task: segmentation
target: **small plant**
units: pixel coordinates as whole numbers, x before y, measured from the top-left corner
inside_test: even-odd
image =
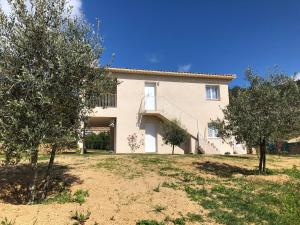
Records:
[[[89,197],[89,195],[88,190],[86,190],[78,189],[73,195],[73,202],[76,202],[80,204],[81,205],[85,202],[87,197]]]
[[[71,216],[71,220],[72,219],[77,221],[72,224],[75,225],[84,225],[86,221],[90,218],[91,212],[87,211],[85,215],[84,213],[79,213],[77,210],[74,215]]]
[[[137,222],[136,225],[165,225],[165,223],[156,221],[154,220],[141,220]]]
[[[199,214],[192,213],[188,213],[187,215],[187,219],[192,222],[203,222],[204,221],[203,217]]]
[[[162,187],[170,188],[175,190],[179,188],[179,185],[177,183],[173,182],[163,182]]]
[[[154,205],[154,212],[159,213],[166,209],[166,207],[160,205],[156,205],[155,207]]]
[[[160,192],[160,184],[158,184],[159,185],[152,190],[155,192]]]
[[[3,225],[13,225],[16,223],[14,221],[8,220],[5,216],[4,220],[2,220],[0,224]]]
[[[194,178],[192,174],[188,173],[184,173],[183,176],[183,182],[189,182],[193,181]]]
[[[183,218],[177,218],[171,221],[174,223],[172,224],[177,225],[185,225],[185,219]]]
[[[143,139],[140,139],[140,141],[138,141],[138,137],[137,137],[136,133],[134,133],[130,135],[127,138],[128,144],[130,148],[133,153],[143,145]]]

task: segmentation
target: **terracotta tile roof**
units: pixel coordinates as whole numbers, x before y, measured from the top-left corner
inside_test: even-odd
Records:
[[[139,69],[119,68],[114,68],[110,67],[112,68],[107,68],[106,70],[112,73],[128,74],[147,75],[165,76],[184,77],[200,78],[213,79],[229,80],[229,81],[234,79],[237,77],[233,74],[210,74],[204,73],[184,72],[169,71],[153,70],[145,70]]]

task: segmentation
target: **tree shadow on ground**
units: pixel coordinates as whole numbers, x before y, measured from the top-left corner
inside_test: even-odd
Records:
[[[206,161],[207,162],[194,162],[193,165],[200,170],[216,175],[222,177],[230,177],[234,174],[250,175],[254,175],[258,174],[258,171],[256,170],[252,170],[236,166],[231,165],[226,163],[222,163]]]
[[[23,165],[4,167],[0,167],[0,200],[6,203],[17,204],[27,204],[29,200],[29,186],[32,180],[31,169],[29,165],[21,164]],[[67,190],[74,184],[79,184],[83,181],[77,176],[73,175],[69,173],[70,167],[65,165],[53,165],[53,174],[49,189],[49,195]],[[37,192],[37,197],[40,198],[42,193],[42,189],[47,168],[47,164],[44,163],[39,164],[38,172],[39,176]]]

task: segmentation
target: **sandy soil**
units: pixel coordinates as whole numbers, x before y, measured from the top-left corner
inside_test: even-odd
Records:
[[[14,220],[16,225],[57,225],[74,224],[70,217],[76,210],[83,212],[90,210],[91,216],[86,224],[93,224],[96,222],[102,225],[135,225],[136,221],[143,219],[153,219],[161,221],[167,216],[173,218],[177,218],[188,213],[194,213],[201,214],[205,217],[207,212],[198,204],[189,200],[185,192],[168,188],[161,187],[159,193],[152,190],[165,181],[172,181],[172,178],[160,176],[154,171],[148,171],[141,166],[138,166],[144,175],[129,179],[123,175],[125,171],[135,173],[131,170],[137,170],[137,165],[133,165],[124,168],[120,164],[120,174],[116,174],[116,172],[94,166],[99,162],[108,157],[120,157],[126,159],[127,155],[115,156],[99,155],[91,157],[67,156],[64,155],[57,158],[56,164],[66,165],[70,167],[69,173],[80,178],[82,183],[73,185],[70,190],[74,191],[81,188],[89,191],[89,196],[84,204],[80,206],[78,203],[56,204],[20,205],[16,205],[5,203],[0,201],[0,221],[5,217]],[[176,160],[177,164],[186,170],[200,173],[204,176],[212,176],[211,174],[201,171],[195,163],[199,163],[200,167],[212,163],[217,163],[222,166],[226,165],[239,166],[245,168],[252,168],[257,165],[257,160],[253,155],[245,163],[245,159],[202,156],[203,157],[191,157],[171,156],[170,160]],[[300,166],[300,158],[278,157],[272,157],[268,165],[271,168],[281,168],[290,167],[294,165]],[[162,213],[157,213],[153,211],[155,204],[167,207]],[[288,178],[278,177],[279,182]],[[213,224],[208,218],[206,224]],[[274,177],[271,179],[278,179]]]

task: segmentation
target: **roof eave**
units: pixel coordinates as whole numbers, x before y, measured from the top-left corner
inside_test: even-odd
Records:
[[[226,80],[230,81],[236,78],[236,75],[232,74],[207,74],[201,73],[181,72],[173,72],[167,71],[147,70],[136,69],[118,68],[114,68],[110,67],[112,68],[107,68],[106,70],[112,73],[130,74],[141,75],[145,75],[164,76],[183,77],[188,77],[205,79],[213,79]]]

